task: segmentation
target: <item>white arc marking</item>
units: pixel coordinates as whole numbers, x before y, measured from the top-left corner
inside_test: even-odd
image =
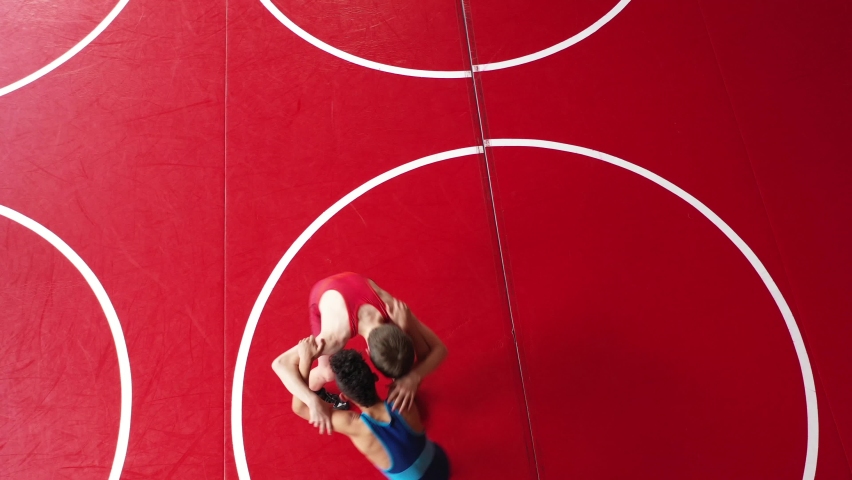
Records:
[[[79,52],[88,45],[99,35],[104,31],[107,27],[118,15],[130,0],[120,0],[116,6],[111,10],[104,20],[91,32],[78,43],[62,55],[37,71],[15,82],[4,87],[0,88],[0,96],[5,95],[22,87],[42,77],[57,68]]]
[[[557,44],[534,53],[513,59],[491,63],[475,65],[473,70],[479,72],[496,70],[508,68],[532,62],[554,54],[570,47],[578,43],[593,34],[611,20],[626,7],[630,0],[620,0],[618,4],[597,21],[582,31],[567,39]]]
[[[482,147],[467,147],[422,158],[393,169],[376,177],[357,188],[336,202],[311,223],[305,231],[297,238],[274,268],[264,285],[251,311],[239,348],[236,363],[232,390],[231,425],[235,462],[239,479],[248,480],[250,477],[246,460],[242,429],[242,399],[245,371],[250,346],[262,311],[276,283],[294,257],[315,232],[344,207],[373,188],[397,176],[425,165],[453,158],[481,153]]]
[[[758,274],[771,295],[781,313],[791,337],[801,371],[805,393],[807,421],[807,445],[803,480],[814,480],[817,462],[819,434],[817,400],[813,374],[804,342],[792,313],[776,284],[765,267],[748,245],[717,215],[697,199],[674,184],[646,169],[616,157],[594,150],[569,144],[531,139],[495,139],[484,142],[489,147],[526,147],[547,149],[577,154],[602,161],[635,173],[655,183],[687,202],[714,224],[738,248]],[[289,247],[266,281],[250,313],[240,344],[235,367],[232,392],[231,429],[236,468],[240,480],[250,480],[245,451],[242,426],[242,397],[246,364],[251,343],[262,311],[274,287],[290,262],[316,231],[347,205],[373,188],[402,174],[427,165],[455,158],[482,153],[482,147],[469,147],[436,154],[416,160],[395,168],[376,177],[352,191],[323,212]]]
[[[118,438],[115,455],[108,479],[113,480],[119,480],[126,456],[129,437],[132,400],[132,389],[130,365],[127,349],[120,322],[108,296],[103,287],[93,272],[77,253],[54,233],[35,221],[7,207],[0,205],[0,215],[30,230],[48,242],[62,254],[78,270],[94,293],[106,317],[114,342],[118,359],[121,390],[121,402]]]
[[[295,34],[315,47],[343,60],[370,69],[406,76],[426,78],[466,78],[472,75],[471,70],[427,70],[404,68],[373,61],[345,52],[322,41],[307,32],[282,13],[280,9],[270,0],[260,0],[264,7],[284,25]],[[611,20],[629,4],[631,0],[620,0],[607,14],[582,31],[555,45],[531,54],[508,60],[492,63],[473,65],[473,72],[491,71],[508,68],[531,62],[552,55],[569,47],[590,36]]]

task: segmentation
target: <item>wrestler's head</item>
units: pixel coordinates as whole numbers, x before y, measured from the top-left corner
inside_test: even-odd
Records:
[[[394,324],[384,324],[372,330],[369,334],[367,339],[368,349],[372,362],[381,373],[389,378],[396,379],[405,376],[412,368],[415,356],[413,341],[410,337]]]
[[[338,352],[330,357],[330,365],[336,377],[336,382],[342,394],[342,398],[347,398],[361,407],[370,407],[381,401],[375,386],[378,379],[377,375],[372,371],[361,354],[355,350],[345,349]]]

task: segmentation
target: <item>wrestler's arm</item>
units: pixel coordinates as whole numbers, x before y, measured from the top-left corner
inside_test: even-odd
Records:
[[[412,372],[421,379],[434,371],[446,358],[448,351],[444,343],[428,326],[421,322],[417,318],[404,302],[397,299],[371,281],[371,285],[379,297],[388,307],[388,312],[392,320],[396,324],[412,338],[418,362]]]
[[[331,423],[334,431],[350,436],[358,432],[353,423],[357,418],[357,414],[347,411],[333,411],[331,414]],[[298,372],[302,382],[307,383],[310,375],[311,365],[319,353],[308,348],[301,348],[303,351],[307,350],[307,354],[303,355],[299,351],[302,341],[296,346],[299,359],[298,368]],[[302,418],[310,421],[310,408],[300,399],[294,394],[292,404],[293,412]],[[303,341],[312,341],[311,337],[309,337]]]
[[[400,303],[396,307],[400,318],[399,325],[413,340],[418,361],[409,375],[414,374],[421,379],[430,374],[445,360],[448,350],[443,342],[428,326],[421,322],[417,318],[405,304],[396,300]]]
[[[321,399],[309,389],[307,377],[300,374],[300,365],[299,344],[283,353],[273,361],[272,368],[284,385],[294,396],[294,402],[296,398],[309,409],[309,422],[318,428],[320,434],[327,433],[331,434],[333,430],[333,420],[329,414],[328,407]],[[333,335],[327,335],[324,339],[322,332],[316,340],[319,350],[323,355],[337,353],[346,343]],[[308,375],[310,370],[310,364],[308,364]]]
[[[312,392],[307,385],[307,381],[300,373],[300,359],[298,350],[299,346],[297,345],[277,357],[272,364],[272,368],[287,389],[294,396],[293,405],[295,411],[296,402],[308,409],[307,418],[311,424],[319,428],[319,433],[331,433],[332,427],[331,419],[327,408],[316,394]],[[307,368],[309,373],[310,363]]]
[[[437,335],[427,326],[416,318],[407,305],[386,292],[373,283],[372,285],[381,299],[388,305],[388,313],[393,321],[412,338],[418,361],[414,368],[407,374],[401,378],[395,380],[389,393],[388,400],[395,410],[404,411],[412,407],[415,394],[423,378],[433,372],[446,358],[448,351],[445,345]]]
[[[278,356],[272,363],[272,368],[284,385],[294,396],[299,398],[304,403],[310,406],[313,401],[317,398],[308,386],[307,380],[300,375],[298,344],[287,351]],[[346,340],[326,332],[322,332],[316,338],[317,343],[321,346],[322,355],[331,355],[341,350],[345,344]]]
[[[325,294],[318,305],[321,325],[320,332],[316,337],[317,346],[321,349],[321,355],[329,356],[341,350],[348,341],[350,334],[347,321],[345,317],[341,320],[337,318],[340,312],[335,311],[329,304],[329,300],[334,300]],[[310,385],[299,375],[299,359],[298,344],[292,348],[278,356],[272,363],[272,368],[289,391],[310,407],[314,407],[313,403],[316,397],[310,389]],[[331,372],[319,372],[323,375]]]

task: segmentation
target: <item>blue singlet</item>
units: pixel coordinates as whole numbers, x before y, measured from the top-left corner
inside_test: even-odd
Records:
[[[446,455],[440,446],[430,441],[423,432],[419,433],[413,431],[404,419],[398,412],[394,412],[385,401],[385,406],[391,418],[389,423],[380,422],[363,413],[360,418],[380,441],[389,455],[391,462],[390,468],[382,471],[389,480],[445,480],[449,478],[449,464]]]

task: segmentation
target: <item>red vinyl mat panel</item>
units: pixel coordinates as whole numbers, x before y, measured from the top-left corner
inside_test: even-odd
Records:
[[[168,2],[161,0],[22,1],[0,4],[0,321],[0,479],[306,479],[383,477],[343,436],[321,436],[291,411],[291,397],[269,366],[273,359],[309,333],[307,297],[313,283],[339,271],[360,271],[402,300],[447,343],[447,363],[424,381],[417,398],[430,436],[446,450],[456,479],[725,479],[852,480],[852,322],[852,196],[852,92],[852,5],[845,0],[759,2],[648,0],[481,0],[367,1],[245,0]]]
[[[242,428],[229,442],[227,478],[379,478],[383,477],[343,436],[323,437],[291,412],[291,397],[269,366],[274,358],[309,333],[307,301],[311,286],[321,278],[342,271],[357,271],[372,278],[385,289],[410,304],[415,313],[444,339],[450,351],[446,364],[424,382],[420,396],[429,435],[446,449],[456,478],[531,478],[534,474],[527,419],[490,209],[484,189],[484,162],[474,148],[479,144],[469,80],[463,78],[435,79],[397,75],[353,64],[305,42],[259,2],[245,0],[230,3],[228,74],[227,256],[227,363],[238,401],[229,405],[232,421]],[[386,22],[378,22],[366,13],[378,6],[363,2],[347,31],[329,30],[323,19],[341,16],[339,4],[301,5],[291,1],[290,16],[300,16],[304,30],[366,58],[408,68],[464,68],[468,61],[454,3],[413,5],[392,13],[380,4]],[[294,247],[299,236],[333,204],[369,180],[423,156],[466,147],[470,154],[413,170],[363,193]],[[434,57],[400,56],[397,61],[386,55],[422,44],[422,25],[437,24]],[[251,316],[262,290],[278,262],[289,252],[294,253],[258,316]],[[363,340],[351,344],[363,350]],[[250,338],[244,333],[257,325]]]
[[[47,241],[19,223],[0,217],[0,234],[4,247],[0,251],[0,309],[3,313],[4,334],[0,339],[3,402],[0,408],[0,435],[3,439],[3,454],[0,458],[0,470],[5,478],[66,478],[101,479],[112,463],[115,454],[120,413],[120,381],[116,349],[105,314],[83,277],[66,258]]]
[[[474,155],[420,168],[373,189],[332,218],[308,241],[284,272],[265,307],[253,339],[246,369],[243,415],[244,439],[250,478],[275,478],[285,470],[289,478],[333,477],[380,478],[380,474],[341,436],[323,437],[289,410],[291,398],[268,366],[277,355],[309,333],[305,301],[314,279],[347,270],[368,272],[379,285],[408,302],[415,313],[445,341],[451,353],[445,365],[423,383],[419,396],[429,436],[445,448],[457,478],[528,478],[532,462],[526,454],[527,420],[522,398],[515,350],[502,296],[502,279],[496,271],[489,229],[489,217],[479,189],[480,182],[479,159]],[[364,351],[362,338],[349,346]],[[499,457],[482,454],[498,451]],[[471,368],[477,375],[463,375]],[[467,405],[472,402],[479,404],[474,410]]]
[[[94,30],[116,6],[117,0],[64,0],[60,2],[41,2],[37,1],[3,2],[0,6],[0,31],[3,37],[0,42],[0,88],[25,78],[64,55]]]
[[[0,276],[4,332],[0,375],[3,379],[0,454],[0,477],[37,479],[78,478],[215,478],[222,475],[223,415],[223,245],[224,5],[214,3],[131,0],[99,36],[60,66],[28,84],[0,96],[0,204],[4,218],[17,213],[37,222],[69,248],[65,253],[19,222],[0,218]],[[117,2],[3,2],[2,22],[19,22],[0,36],[2,89],[61,55],[101,22]],[[111,331],[104,305],[113,307],[117,331]],[[71,263],[67,254],[78,256],[85,269]],[[130,368],[119,376],[120,364]],[[122,394],[133,392],[122,405]],[[89,271],[96,285],[83,275]],[[96,298],[98,284],[104,298]]]
[[[709,220],[681,199],[640,176],[586,156],[531,148],[496,147],[489,150],[504,250],[510,274],[512,300],[539,469],[542,478],[618,478],[628,475],[670,478],[813,478],[814,466],[818,478],[848,478],[850,473],[834,417],[832,379],[820,379],[822,349],[811,341],[808,319],[802,318],[779,243],[740,124],[702,10],[696,2],[630,2],[598,30],[562,52],[513,68],[478,74],[488,137],[556,141],[617,156],[664,178],[702,202],[732,228],[767,269],[805,339],[809,360],[802,370],[782,313],[747,258]],[[511,36],[495,33],[493,2],[470,2],[479,65],[537,51],[561,40],[547,33]],[[584,6],[565,4],[551,12],[520,8],[512,31],[526,33],[572,11],[594,25],[593,3],[604,12],[616,2],[581,2]],[[834,326],[823,320],[826,330],[844,331],[838,320],[849,314],[833,296]],[[721,36],[729,11],[715,6]],[[818,393],[807,401],[804,381],[816,382]],[[833,291],[838,285],[826,278],[812,286]],[[563,414],[551,413],[552,398],[562,399]],[[842,372],[850,362],[826,351]],[[838,43],[844,37],[827,35],[822,41]],[[798,261],[823,254],[800,252]],[[814,110],[835,110],[826,101]],[[575,35],[576,25],[562,37]]]
[[[501,190],[505,235],[514,284],[515,322],[521,351],[534,437],[542,478],[582,477],[617,478],[636,473],[655,478],[801,478],[808,429],[802,377],[785,321],[763,282],[736,247],[700,213],[678,197],[638,175],[594,159],[566,153],[524,149],[494,150]],[[553,398],[559,399],[559,409],[552,408]]]
[[[774,7],[771,15],[760,6],[728,2],[702,2],[701,5],[721,70],[790,283],[798,310],[828,397],[826,404],[846,446],[847,459],[852,457],[852,351],[849,347],[852,342],[852,261],[852,201],[849,194],[852,183],[852,117],[852,94],[849,87],[852,76],[852,35],[848,26],[852,18],[852,6],[847,2],[820,1],[803,3],[789,2]]]

